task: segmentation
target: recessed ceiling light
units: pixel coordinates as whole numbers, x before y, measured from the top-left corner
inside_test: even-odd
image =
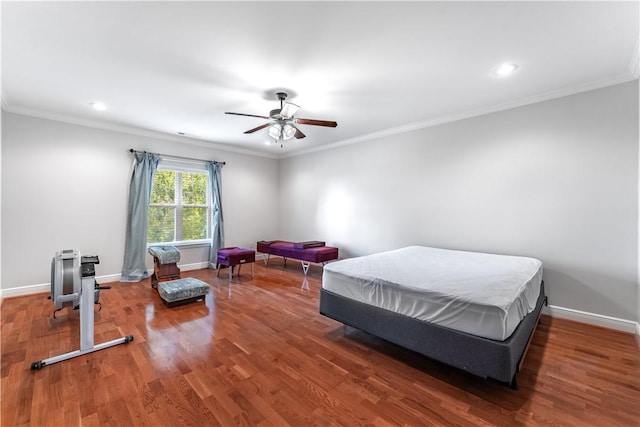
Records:
[[[106,110],[106,106],[103,103],[99,102],[94,102],[90,104],[95,110],[100,111],[104,111]]]
[[[507,76],[511,74],[518,68],[518,64],[508,63],[503,63],[505,64],[501,64],[495,71],[495,74],[502,77]]]
[[[267,140],[263,143],[268,146],[272,144],[272,141],[268,140]]]

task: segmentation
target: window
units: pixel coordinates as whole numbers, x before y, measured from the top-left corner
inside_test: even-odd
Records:
[[[148,228],[147,243],[169,243],[201,241],[210,238],[210,227],[211,209],[209,179],[207,172],[169,169],[161,166],[155,174],[149,206],[148,215]]]

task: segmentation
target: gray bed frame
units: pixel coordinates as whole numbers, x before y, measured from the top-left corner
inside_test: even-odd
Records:
[[[534,310],[526,316],[516,328],[510,337],[503,341],[497,341],[469,334],[426,322],[387,310],[346,298],[321,288],[319,312],[323,315],[391,342],[441,362],[469,372],[483,378],[489,378],[508,384],[513,389],[517,389],[516,374],[519,370],[529,344],[532,338],[541,313],[542,307],[547,302],[544,290],[544,282],[541,282],[539,296]]]

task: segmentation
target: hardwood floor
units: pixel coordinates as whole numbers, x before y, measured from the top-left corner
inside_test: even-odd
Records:
[[[212,289],[205,301],[166,309],[148,280],[136,284],[112,283],[113,289],[101,293],[102,310],[96,313],[95,342],[99,343],[132,334],[135,341],[30,371],[31,362],[79,348],[79,312],[65,309],[52,319],[53,304],[43,294],[5,299],[1,307],[1,425],[6,426],[142,425],[157,426],[305,426],[362,425],[383,426],[470,425],[640,426],[640,352],[632,335],[543,316],[518,379],[519,390],[471,376],[321,316],[318,312],[321,269],[311,266],[307,289],[301,289],[303,277],[299,264],[291,262],[283,272],[281,259],[273,258],[268,268],[257,261],[253,280],[246,267],[229,288],[226,273],[217,279],[213,270],[186,271],[182,273],[208,282]]]

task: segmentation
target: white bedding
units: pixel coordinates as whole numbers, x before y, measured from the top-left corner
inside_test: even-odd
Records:
[[[542,278],[542,262],[532,258],[479,253],[413,246],[396,250],[333,262],[324,267],[322,288],[337,294],[361,302],[474,335],[501,341],[509,337],[523,318],[535,308]]]

